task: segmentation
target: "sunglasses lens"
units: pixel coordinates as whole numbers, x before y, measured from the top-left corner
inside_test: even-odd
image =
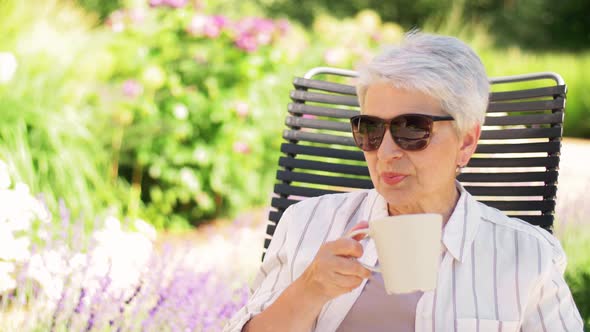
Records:
[[[385,123],[382,119],[366,116],[356,116],[351,119],[351,124],[353,136],[356,145],[361,149],[365,151],[372,151],[378,149],[385,133]]]
[[[418,115],[406,115],[397,117],[392,120],[390,130],[395,141],[402,149],[414,151],[424,149],[428,144],[433,122],[430,118]]]
[[[410,151],[417,151],[426,148],[429,142],[433,124],[433,120],[426,116],[411,114],[413,115],[401,115],[391,120],[390,127],[391,134],[395,142],[400,148]],[[386,131],[387,126],[385,120],[376,117],[364,115],[360,115],[351,118],[351,125],[355,144],[361,149],[365,151],[370,151],[377,150],[381,144]]]

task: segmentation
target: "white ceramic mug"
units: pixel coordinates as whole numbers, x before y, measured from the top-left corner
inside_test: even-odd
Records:
[[[382,273],[387,294],[398,293],[405,293],[419,290],[423,291],[434,290],[436,286],[441,252],[442,218],[441,214],[414,214],[391,216],[371,221],[368,229],[356,230],[347,236],[353,237],[359,234],[366,234],[375,241],[376,248],[380,266],[374,267],[361,263],[367,268],[373,271]]]

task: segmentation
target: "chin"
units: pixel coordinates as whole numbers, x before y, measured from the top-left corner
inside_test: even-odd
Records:
[[[396,187],[390,186],[386,184],[381,184],[376,189],[380,195],[384,197],[389,204],[396,205],[408,205],[408,203],[412,201],[412,197],[415,195],[412,195],[412,191],[405,188]]]

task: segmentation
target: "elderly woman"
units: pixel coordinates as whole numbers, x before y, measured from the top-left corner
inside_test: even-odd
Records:
[[[466,165],[476,148],[488,103],[489,85],[484,66],[473,50],[456,38],[410,32],[400,46],[389,48],[361,70],[357,88],[362,115],[351,118],[354,140],[364,153],[375,189],[310,198],[292,206],[285,211],[254,283],[253,292],[248,302],[226,326],[226,331],[542,331],[583,331],[582,320],[563,277],[566,259],[559,242],[547,232],[518,219],[511,219],[499,211],[476,201],[455,179],[457,170]],[[364,268],[357,259],[376,249],[368,241],[346,237],[352,230],[367,227],[367,223],[386,215],[437,213],[443,216],[442,250],[436,289],[431,291],[386,295],[381,275]]]

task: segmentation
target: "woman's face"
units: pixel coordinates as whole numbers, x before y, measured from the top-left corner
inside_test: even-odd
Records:
[[[443,210],[456,199],[456,191],[454,183],[457,165],[465,165],[474,151],[479,135],[479,126],[462,137],[458,137],[453,126],[453,121],[436,121],[434,125],[429,145],[425,149],[418,151],[405,151],[394,142],[388,129],[378,150],[364,152],[374,187],[388,201],[390,214],[434,212]],[[439,102],[435,99],[420,92],[399,89],[384,83],[376,83],[368,88],[364,101],[363,114],[375,116],[388,120],[403,114],[414,113],[441,116],[448,115],[443,112]]]

